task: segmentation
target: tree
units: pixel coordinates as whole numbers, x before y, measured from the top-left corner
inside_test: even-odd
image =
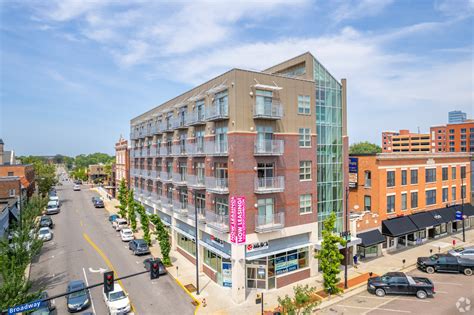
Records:
[[[136,219],[136,210],[137,204],[134,198],[133,190],[130,190],[128,195],[127,212],[127,219],[129,222],[133,231],[136,231],[137,224]]]
[[[119,185],[118,194],[118,198],[120,205],[116,207],[119,209],[119,213],[120,217],[125,218],[127,217],[127,213],[128,201],[129,193],[124,179],[122,179]]]
[[[153,214],[151,215],[150,216],[150,221],[154,224],[155,228],[155,233],[157,237],[159,243],[162,256],[162,260],[163,264],[167,266],[171,266],[171,260],[169,255],[171,248],[169,234],[161,220],[161,219],[158,215],[154,214]]]
[[[350,146],[349,153],[352,154],[362,154],[381,153],[383,149],[379,146],[375,144],[374,144],[367,141],[363,142],[355,143]]]
[[[45,196],[50,190],[53,186],[57,184],[56,169],[55,165],[50,164],[46,164],[45,162],[39,160],[35,160],[33,164],[35,172],[35,176],[38,186],[38,190],[41,195]]]
[[[340,267],[341,261],[344,257],[339,250],[338,245],[345,246],[346,242],[342,237],[335,233],[335,228],[336,216],[334,212],[323,222],[322,240],[321,249],[315,257],[319,260],[323,275],[323,283],[325,292],[329,294],[337,294],[342,290],[337,286],[340,280],[338,276],[340,272]]]
[[[149,217],[143,205],[139,204],[138,203],[136,207],[138,214],[139,212],[141,225],[144,234],[143,238],[148,245],[151,245],[151,239],[149,231]]]
[[[295,297],[291,298],[286,294],[284,298],[278,297],[278,302],[281,309],[281,314],[287,314],[291,315],[296,314],[311,314],[320,303],[320,298],[314,294],[316,293],[316,287],[309,287],[309,285],[301,286],[303,285],[298,285],[293,288]]]

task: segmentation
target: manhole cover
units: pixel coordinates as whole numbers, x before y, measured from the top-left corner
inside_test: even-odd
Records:
[[[191,291],[191,293],[196,291],[196,287],[192,284],[188,284],[184,286],[190,293]]]

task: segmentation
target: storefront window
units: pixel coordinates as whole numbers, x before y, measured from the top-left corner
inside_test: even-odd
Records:
[[[195,256],[196,245],[195,241],[190,239],[183,235],[179,233],[178,234],[178,246],[193,256]]]

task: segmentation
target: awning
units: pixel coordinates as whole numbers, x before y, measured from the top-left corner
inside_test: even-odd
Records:
[[[431,227],[439,225],[440,223],[429,210],[426,212],[422,212],[413,214],[408,216],[412,221],[420,230],[424,229],[428,227]]]
[[[474,206],[470,204],[465,204],[464,207],[464,215],[468,216],[466,217],[474,216]]]
[[[195,237],[192,235],[175,226],[171,227],[177,232],[181,234],[194,241],[195,241]]]
[[[387,236],[394,237],[402,236],[408,234],[413,233],[419,230],[415,224],[406,216],[398,217],[392,219],[384,220],[382,222],[382,234]]]
[[[454,206],[453,207],[449,207],[437,209],[438,214],[441,216],[441,221],[444,223],[454,221],[456,221],[456,211],[459,210],[460,212],[461,208],[462,207]]]
[[[231,257],[231,256],[224,252],[202,241],[199,241],[199,244],[206,248],[212,252],[216,253],[217,254],[226,259],[230,259]]]
[[[281,87],[269,85],[260,84],[256,84],[253,86],[257,89],[272,90],[282,90],[283,88]]]
[[[306,244],[294,245],[296,246],[286,248],[271,252],[267,252],[263,254],[255,255],[250,257],[246,257],[246,260],[250,260],[248,261],[254,260],[272,255],[275,255],[284,252],[302,248],[312,246],[310,245],[314,245],[311,243],[304,243]]]
[[[10,213],[14,216],[17,221],[20,219],[20,211],[17,207],[16,205],[13,206],[8,209],[10,209]]]
[[[385,238],[380,232],[378,229],[374,229],[376,230],[373,230],[357,234],[357,237],[362,239],[360,240],[362,240],[359,246],[364,247],[368,247],[385,242]]]

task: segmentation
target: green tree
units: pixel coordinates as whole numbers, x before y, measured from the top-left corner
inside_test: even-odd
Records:
[[[154,214],[150,215],[150,221],[154,224],[155,228],[155,234],[157,237],[159,243],[162,256],[162,260],[164,265],[169,266],[171,266],[171,260],[169,254],[171,249],[170,238],[169,234],[161,220],[161,219],[158,215]]]
[[[150,235],[149,224],[150,222],[149,217],[143,205],[139,204],[138,203],[136,208],[138,213],[139,213],[141,225],[144,234],[143,238],[148,245],[151,245],[151,239]]]
[[[129,193],[124,179],[122,179],[119,185],[118,194],[118,200],[120,204],[116,207],[119,209],[119,213],[120,217],[125,218],[127,217],[127,213],[128,201]]]
[[[133,231],[135,232],[136,230],[137,225],[136,218],[136,212],[137,204],[134,198],[133,190],[130,190],[128,195],[127,212],[127,219],[130,224]]]
[[[349,149],[349,153],[352,154],[363,154],[380,153],[382,152],[382,148],[376,144],[366,141],[364,142],[360,142],[352,144]]]
[[[339,250],[338,245],[345,246],[346,241],[335,232],[335,228],[336,216],[334,212],[323,222],[322,240],[321,249],[315,257],[319,260],[323,275],[323,283],[325,292],[329,294],[338,294],[341,290],[338,286],[340,279],[338,276],[340,272],[340,267],[341,261],[344,257]]]
[[[36,160],[33,164],[35,172],[35,176],[38,186],[38,190],[41,195],[45,196],[50,190],[53,186],[57,184],[56,169],[55,165],[42,162],[43,161]]]
[[[287,294],[284,298],[278,297],[278,302],[281,309],[281,313],[290,315],[299,314],[311,314],[320,303],[320,298],[314,294],[316,293],[316,287],[310,287],[309,285],[301,286],[303,285],[298,285],[293,288],[294,294],[294,298],[290,298]]]

